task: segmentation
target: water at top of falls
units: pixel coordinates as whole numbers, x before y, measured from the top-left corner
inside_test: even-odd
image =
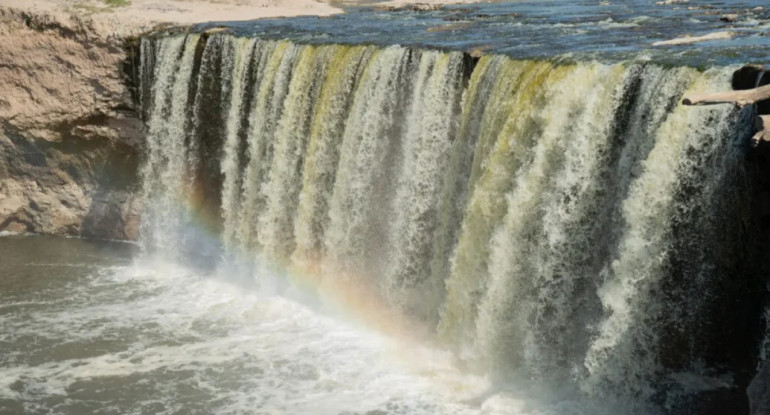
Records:
[[[599,59],[616,61],[626,59],[652,60],[661,63],[704,67],[708,66],[769,61],[766,33],[770,24],[770,10],[764,0],[675,2],[671,4],[656,4],[655,0],[603,1],[580,2],[557,0],[537,0],[449,6],[430,12],[384,12],[369,8],[350,8],[347,13],[326,18],[306,17],[238,22],[217,22],[200,26],[224,25],[241,35],[250,35],[318,44],[331,43],[388,45],[395,44],[461,50],[479,49],[520,58],[548,58],[560,56],[569,60]],[[652,47],[654,42],[686,36],[697,36],[719,31],[731,32],[733,37],[680,46]],[[719,18],[726,14],[739,14],[738,22],[724,22]]]

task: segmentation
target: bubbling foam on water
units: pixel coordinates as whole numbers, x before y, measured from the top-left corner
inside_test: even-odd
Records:
[[[452,368],[448,354],[412,344],[408,347],[341,316],[332,317],[282,296],[247,290],[228,281],[225,275],[204,275],[172,263],[140,261],[135,265],[106,267],[95,270],[87,264],[75,264],[86,268],[73,283],[45,291],[43,300],[5,303],[4,308],[23,308],[26,313],[2,314],[0,320],[9,330],[4,331],[2,342],[21,346],[25,339],[36,338],[26,349],[6,356],[0,375],[0,408],[4,400],[18,401],[28,411],[48,409],[63,412],[101,410],[129,413],[148,411],[155,413],[202,411],[210,413],[273,413],[318,414],[360,413],[375,409],[398,414],[475,414],[479,410],[462,402],[478,395],[488,386],[485,379],[467,376]]]

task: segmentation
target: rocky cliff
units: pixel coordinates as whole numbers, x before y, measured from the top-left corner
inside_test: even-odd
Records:
[[[61,234],[116,239],[134,239],[138,230],[137,164],[141,139],[141,123],[135,110],[126,73],[127,49],[123,38],[99,34],[91,21],[71,15],[37,14],[0,7],[0,33],[4,40],[0,44],[0,133],[0,232]]]

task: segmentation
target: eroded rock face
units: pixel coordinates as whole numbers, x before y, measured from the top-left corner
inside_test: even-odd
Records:
[[[139,207],[137,170],[141,136],[141,123],[135,110],[123,71],[126,54],[122,39],[98,36],[87,22],[71,16],[33,15],[11,9],[0,8],[0,102],[0,231],[76,235],[115,239],[135,239],[138,227]]]

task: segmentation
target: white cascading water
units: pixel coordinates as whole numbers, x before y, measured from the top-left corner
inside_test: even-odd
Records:
[[[601,323],[598,337],[592,343],[584,360],[589,373],[588,383],[608,381],[626,385],[643,382],[646,373],[657,370],[654,351],[658,344],[657,334],[643,322],[652,322],[657,318],[656,313],[666,312],[660,306],[656,306],[653,291],[657,281],[663,274],[659,268],[667,256],[666,236],[675,207],[673,202],[677,181],[688,174],[688,159],[681,157],[684,151],[714,151],[714,144],[730,130],[724,116],[725,108],[702,109],[698,111],[690,111],[680,106],[668,117],[655,134],[656,144],[642,164],[642,174],[632,183],[628,196],[623,202],[623,217],[627,225],[620,243],[618,256],[611,264],[607,275],[597,291],[604,308],[610,314]],[[700,75],[690,72],[683,75],[694,79],[687,90],[693,92],[701,92],[707,89],[730,88],[723,74],[710,72]],[[700,131],[703,125],[709,125],[709,120],[716,120],[707,131]],[[633,360],[633,365],[623,364]],[[696,135],[687,132],[699,131]],[[653,391],[644,391],[651,395]],[[640,354],[639,345],[643,347]]]
[[[193,217],[182,208],[200,183],[222,183],[202,193],[216,198],[219,236],[227,252],[279,272],[312,274],[318,285],[345,286],[432,332],[439,345],[452,349],[469,369],[506,381],[520,376],[569,385],[584,396],[626,397],[646,402],[654,396],[662,349],[657,323],[666,306],[655,296],[665,279],[677,213],[686,204],[706,203],[707,191],[691,197],[679,184],[693,178],[703,160],[717,158],[722,169],[705,178],[716,186],[730,168],[735,112],[728,108],[686,108],[677,104],[683,92],[725,90],[731,71],[667,68],[634,62],[565,64],[542,61],[519,61],[500,56],[483,56],[476,62],[461,53],[390,47],[298,44],[220,34],[172,35],[143,40],[144,90],[153,91],[144,103],[148,116],[147,160],[142,174],[148,209],[141,234],[150,250],[171,251]],[[218,80],[222,116],[207,116],[204,110],[186,111],[207,101],[203,78]],[[187,130],[196,124],[219,129],[221,142],[195,135],[186,141]],[[200,173],[198,157],[206,158],[220,167]],[[208,175],[199,183],[190,182],[194,175]]]
[[[162,251],[173,257],[178,253],[176,249],[182,237],[181,231],[183,223],[188,220],[188,212],[183,210],[184,204],[179,203],[179,197],[189,192],[188,157],[188,149],[185,145],[186,129],[188,125],[187,109],[189,105],[188,98],[198,37],[193,35],[188,39],[178,37],[158,45],[157,56],[161,58],[154,68],[153,78],[158,80],[157,86],[152,89],[152,96],[148,97],[150,109],[149,118],[162,121],[148,124],[146,143],[148,156],[142,170],[144,199],[154,201],[147,204],[148,214],[154,220],[142,222],[142,236],[147,247]],[[162,57],[181,55],[180,59],[162,59]],[[145,43],[144,50],[148,50],[150,46]],[[148,51],[143,56],[152,56]]]
[[[244,95],[251,91],[246,85],[249,67],[253,59],[257,42],[253,40],[233,38],[228,38],[228,45],[227,49],[229,63],[232,70],[229,76],[232,87],[231,101],[229,106],[226,123],[226,136],[223,151],[223,162],[221,166],[224,177],[222,188],[222,201],[221,205],[222,213],[225,223],[223,227],[224,231],[222,238],[226,244],[233,239],[235,230],[237,217],[235,213],[240,199],[241,176],[232,173],[238,171],[242,155],[240,149],[240,133],[244,129],[243,116]]]

